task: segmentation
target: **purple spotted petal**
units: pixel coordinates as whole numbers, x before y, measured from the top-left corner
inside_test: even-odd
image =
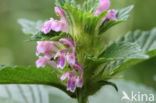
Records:
[[[68,78],[67,89],[68,90],[72,92],[74,92],[76,88],[76,77],[74,76],[72,76]]]
[[[95,16],[97,16],[108,9],[110,6],[110,0],[100,0],[100,4],[95,13]]]
[[[48,57],[44,57],[40,56],[38,60],[36,62],[36,66],[39,67],[45,67],[48,62],[49,62],[49,58]]]
[[[66,59],[64,55],[61,55],[60,57],[59,55],[57,67],[58,68],[64,69],[64,68],[66,64]]]
[[[75,58],[76,58],[74,53],[70,53],[72,54],[68,54],[67,57],[67,62],[70,64],[75,64]]]

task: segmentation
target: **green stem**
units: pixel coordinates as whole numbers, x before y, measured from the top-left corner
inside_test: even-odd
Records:
[[[88,98],[82,98],[78,100],[78,103],[89,103]]]
[[[83,88],[78,90],[77,91],[77,99],[78,103],[89,103],[88,98],[88,97],[85,92],[85,89]]]

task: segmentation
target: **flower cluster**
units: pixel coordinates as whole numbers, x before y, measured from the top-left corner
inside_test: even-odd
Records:
[[[72,68],[72,70],[67,72],[61,76],[60,80],[66,80],[64,79],[68,78],[67,85],[67,90],[74,92],[77,86],[81,88],[83,84],[83,69],[81,65],[76,62],[76,46],[74,42],[70,39],[66,38],[62,38],[58,41],[38,41],[37,44],[37,50],[36,55],[40,57],[39,58],[36,62],[36,66],[39,67],[45,67],[47,64],[55,68],[59,68],[63,70],[64,68],[68,67]],[[56,20],[52,18],[50,18],[50,20],[45,22],[44,26],[40,27],[40,31],[44,33],[44,34],[48,34],[51,31],[60,32],[64,32],[68,33],[69,31],[69,26],[66,17],[66,15],[62,8],[56,7],[55,8],[56,15],[60,17],[60,20]],[[110,6],[110,0],[100,0],[100,4],[96,11],[93,15],[97,16],[101,14],[103,12],[108,10],[108,13],[104,18],[103,17],[102,23],[107,20],[117,20],[116,15],[117,15],[117,11],[115,10],[109,10],[108,9]],[[42,54],[42,56],[39,55]]]
[[[44,67],[48,64],[53,67],[56,68],[64,69],[67,65],[68,67],[67,63],[72,69],[72,71],[70,71],[62,75],[61,80],[65,80],[68,76],[68,79],[67,90],[69,90],[73,92],[75,91],[76,87],[82,87],[83,81],[83,69],[80,64],[77,63],[76,60],[75,44],[71,39],[63,38],[59,40],[59,42],[53,41],[38,41],[37,44],[37,50],[36,55],[40,57],[39,58],[36,62],[36,66],[39,67]],[[41,54],[44,56],[39,56]]]

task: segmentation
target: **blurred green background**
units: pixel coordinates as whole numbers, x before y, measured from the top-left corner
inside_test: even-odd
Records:
[[[42,19],[42,20],[46,20],[55,15],[53,11],[54,4],[54,0],[0,0],[0,64],[9,65],[34,65],[37,58],[35,55],[35,49],[36,43],[34,42],[26,42],[27,36],[26,36],[22,33],[21,28],[17,21],[20,18],[25,18],[36,21]],[[112,3],[111,8],[119,9],[127,6],[132,4],[136,5],[128,21],[124,23],[118,25],[112,28],[107,32],[113,40],[114,39],[118,38],[122,35],[131,30],[141,29],[144,30],[150,30],[154,27],[156,26],[156,10],[155,12],[156,6],[156,0],[111,0]],[[124,79],[130,80],[134,81],[138,83],[144,84],[147,86],[152,87],[156,89],[156,58],[152,58],[152,59],[140,64],[133,67],[123,72],[122,73]],[[80,2],[84,1],[85,0],[81,0]]]

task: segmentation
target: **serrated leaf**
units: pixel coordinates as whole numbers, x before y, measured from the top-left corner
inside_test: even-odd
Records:
[[[141,48],[144,53],[147,53],[151,51],[156,50],[156,28],[152,29],[154,30],[149,31],[145,31],[137,30],[135,32],[131,32],[127,33],[123,38],[122,37],[120,41],[124,41],[133,43],[137,43]]]
[[[60,32],[51,31],[50,33],[46,34],[45,34],[41,32],[35,35],[31,36],[31,38],[27,41],[42,41],[49,40],[56,41],[60,39],[61,38],[71,38],[69,34],[68,33]]]
[[[60,79],[58,79],[56,72],[57,70],[54,68],[44,68],[28,67],[17,66],[15,67],[4,67],[0,68],[0,84],[37,84],[48,85],[56,87],[62,90],[67,93],[67,94],[71,96],[72,95],[74,95],[70,92],[66,91],[66,86],[61,83]]]
[[[5,83],[9,84],[14,83],[18,84],[18,83],[22,84],[21,83],[25,84],[29,83],[30,84],[48,84],[46,85],[54,84],[58,84],[59,82],[59,80],[56,75],[55,70],[51,69],[53,68],[49,68],[43,69],[45,68],[28,67],[29,68],[17,66],[15,67],[2,67],[0,70],[0,83],[3,84],[7,84]]]
[[[114,63],[113,63],[111,67],[110,66],[108,70],[107,68],[108,71],[104,73],[103,79],[104,78],[112,78],[110,77],[116,74],[129,67],[144,61],[151,58],[154,56],[156,56],[156,29],[152,29],[154,30],[147,32],[148,31],[144,32],[143,32],[139,30],[138,30],[134,32],[131,32],[126,35],[120,40],[119,41],[129,42],[138,44],[143,52],[143,53],[148,55],[150,58],[144,58],[140,59],[142,58],[138,59],[140,58],[126,60],[126,61],[123,60],[117,61]]]
[[[39,28],[43,25],[43,21],[40,20],[36,22],[30,20],[24,19],[19,19],[18,22],[22,27],[22,31],[26,34],[30,34],[28,35],[32,34],[30,35],[35,35],[39,33],[40,32]]]
[[[125,60],[139,58],[148,58],[148,56],[144,54],[141,50],[141,49],[138,44],[127,42],[117,42],[115,43],[114,43],[107,48],[97,59],[95,58],[92,59],[95,61],[105,61],[103,62],[108,61],[112,61],[121,60]]]
[[[129,14],[132,10],[134,7],[132,4],[131,6],[129,6],[125,8],[118,10],[118,12],[117,16],[118,20],[127,20],[129,16]]]

